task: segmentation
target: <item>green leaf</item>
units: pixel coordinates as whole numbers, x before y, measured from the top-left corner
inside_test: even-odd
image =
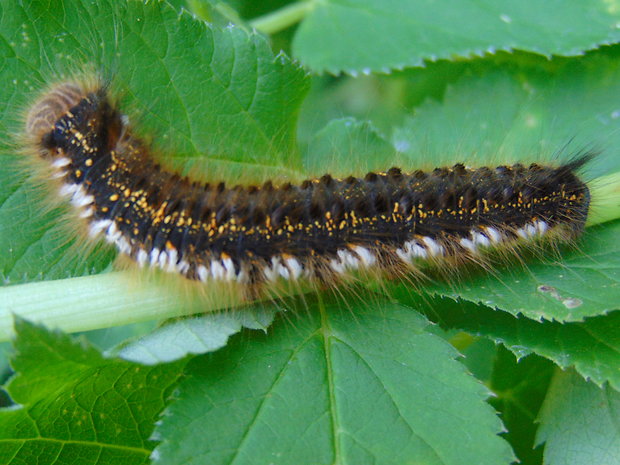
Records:
[[[471,67],[459,81],[448,86],[442,102],[428,101],[417,108],[401,128],[395,130],[392,140],[395,146],[409,158],[410,163],[422,166],[453,163],[457,160],[477,165],[486,164],[566,159],[576,152],[589,149],[603,152],[586,167],[587,180],[620,170],[620,162],[613,149],[620,141],[620,121],[617,104],[608,96],[620,91],[620,49],[614,48],[606,53],[596,52],[578,60],[555,60],[547,71],[538,61],[524,68],[505,63],[502,67],[486,64]]]
[[[427,321],[413,310],[385,302],[376,302],[373,309],[349,299],[349,305],[314,305],[278,319],[267,335],[254,332],[235,338],[221,351],[196,358],[188,366],[188,377],[179,387],[177,398],[167,410],[155,433],[163,442],[156,449],[156,463],[168,464],[271,463],[319,464],[344,463],[507,464],[513,459],[509,448],[497,435],[502,425],[484,400],[488,392],[455,361],[456,351],[440,338],[427,332]]]
[[[452,302],[448,299],[432,299],[427,304],[419,303],[418,307],[423,308],[426,314],[446,329],[459,329],[474,334],[487,337],[506,346],[518,357],[525,357],[533,352],[551,360],[563,368],[573,367],[586,379],[590,379],[600,385],[609,382],[615,389],[620,389],[620,310],[604,316],[588,318],[583,322],[566,323],[550,322],[539,322],[521,317],[516,318],[508,313],[465,302]],[[416,299],[414,304],[420,301]]]
[[[225,346],[230,336],[238,332],[243,328],[266,330],[271,325],[276,310],[275,306],[255,305],[249,308],[241,309],[232,312],[209,314],[198,317],[180,320],[163,326],[135,341],[122,345],[115,353],[123,359],[148,365],[177,360],[189,354],[198,354],[215,351]]]
[[[499,346],[489,339],[480,337],[477,338],[467,333],[457,330],[456,335],[449,339],[450,343],[456,347],[463,356],[462,362],[475,377],[484,383],[488,385],[491,378]],[[441,329],[450,333],[454,330],[444,327]]]
[[[620,38],[618,27],[620,10],[613,5],[593,0],[566,2],[559,0],[540,2],[517,0],[498,0],[491,2],[480,0],[451,0],[439,2],[424,0],[347,0],[312,1],[315,7],[300,25],[293,43],[293,54],[315,72],[348,73],[353,75],[378,71],[385,72],[411,66],[422,66],[425,60],[467,58],[501,50],[519,49],[546,55],[574,56],[602,45],[617,42]]]
[[[82,75],[89,70],[99,70],[104,79],[112,75],[113,91],[121,97],[121,106],[137,124],[139,133],[159,135],[153,142],[156,149],[164,153],[162,160],[186,170],[197,169],[217,180],[259,180],[274,173],[291,174],[302,166],[295,144],[295,117],[308,85],[306,74],[283,55],[274,56],[264,38],[235,27],[222,29],[210,26],[185,12],[180,14],[164,2],[86,2],[66,0],[52,8],[48,2],[7,0],[0,5],[0,66],[11,81],[0,89],[0,101],[6,102],[0,121],[0,155],[4,158],[0,173],[0,250],[9,251],[0,255],[0,276],[12,282],[34,279],[40,275],[46,278],[76,276],[103,269],[110,263],[111,255],[75,260],[76,250],[67,245],[67,230],[49,227],[63,221],[60,210],[46,214],[32,181],[26,180],[21,165],[23,144],[14,138],[21,132],[20,116],[42,90],[61,76]]]
[[[557,371],[553,380],[539,418],[540,425],[537,437],[539,443],[545,442],[544,463],[548,465],[587,465],[596,464],[615,465],[620,464],[620,434],[618,426],[620,422],[620,393],[608,387],[601,388],[584,380],[570,371],[566,372]]]
[[[430,292],[463,299],[508,311],[514,315],[522,314],[535,320],[582,321],[585,317],[601,315],[620,308],[620,247],[616,239],[620,233],[620,222],[616,221],[587,231],[580,243],[579,250],[570,250],[567,246],[561,250],[561,258],[555,257],[544,259],[530,257],[526,265],[518,262],[505,264],[497,268],[490,274],[478,273],[473,278],[447,284],[442,283],[431,287]]]
[[[351,118],[343,118],[330,121],[324,128],[317,132],[309,144],[304,159],[305,171],[320,176],[329,170],[332,175],[350,175],[353,166],[357,172],[364,173],[370,171],[381,171],[395,163],[396,152],[393,146],[368,122],[361,122]],[[341,173],[328,169],[332,167],[338,170],[339,164]],[[342,159],[348,162],[343,166]]]
[[[17,374],[8,384],[8,391],[14,401],[22,405],[20,409],[8,408],[0,410],[0,456],[3,464],[40,463],[69,464],[147,464],[154,444],[149,438],[155,422],[179,376],[182,364],[145,367],[123,361],[103,358],[100,353],[80,340],[72,340],[67,336],[57,332],[49,332],[24,320],[16,320],[17,338],[14,345],[17,353],[12,363]]]
[[[76,275],[87,275],[103,271],[110,263],[114,255],[107,247],[98,246],[87,256],[79,247],[75,239],[76,233],[68,228],[59,226],[58,221],[65,218],[66,209],[59,208],[48,212],[44,198],[32,185],[14,164],[16,160],[6,159],[4,155],[10,156],[0,148],[3,158],[8,162],[0,164],[0,247],[3,252],[0,256],[0,284],[13,284],[43,279],[61,279]]]
[[[133,339],[137,339],[151,332],[157,328],[157,322],[152,321],[146,321],[114,327],[110,327],[96,330],[83,332],[82,335],[95,347],[103,351],[105,356],[109,356],[111,352],[114,348],[127,341]]]
[[[491,405],[501,412],[501,417],[508,431],[503,437],[510,442],[521,463],[540,463],[542,456],[542,448],[533,449],[536,445],[535,438],[537,427],[535,421],[544,399],[555,367],[551,362],[543,358],[532,355],[517,362],[514,355],[504,348],[499,346],[491,380],[489,386],[495,395],[490,401]]]

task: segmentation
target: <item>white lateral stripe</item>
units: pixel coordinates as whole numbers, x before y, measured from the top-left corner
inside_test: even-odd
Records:
[[[172,248],[167,248],[168,262],[167,271],[172,272],[176,271],[177,269],[178,253],[176,249]]]
[[[79,215],[80,218],[87,218],[93,215],[94,213],[94,209],[91,207],[84,209]]]
[[[547,232],[549,228],[548,224],[544,221],[537,221],[536,224],[537,229],[539,234],[542,235],[543,235]]]
[[[121,235],[116,241],[117,248],[118,248],[121,253],[128,254],[131,252],[131,247],[129,242]]]
[[[263,269],[263,273],[266,279],[270,281],[276,281],[278,277],[278,274],[269,266],[265,266]]]
[[[443,253],[443,247],[436,242],[436,241],[431,238],[427,236],[422,237],[422,241],[426,244],[427,248],[431,255],[442,255]]]
[[[337,251],[338,258],[339,257],[341,262],[345,267],[349,267],[355,269],[359,267],[359,260],[352,254],[347,250],[341,249]]]
[[[490,240],[482,233],[478,232],[472,232],[472,239],[474,243],[474,244],[486,247],[490,246],[491,244]]]
[[[59,194],[64,197],[71,196],[78,190],[80,186],[76,184],[63,184],[59,190]]]
[[[462,238],[460,241],[460,244],[465,248],[471,251],[471,252],[475,252],[477,251],[477,247],[476,246],[472,240],[466,238]]]
[[[65,157],[62,157],[57,159],[52,162],[52,167],[55,168],[61,168],[71,164],[71,160],[70,159]]]
[[[71,203],[75,206],[79,208],[92,204],[95,200],[94,196],[90,195],[84,195],[83,190],[79,190],[72,196]]]
[[[178,270],[183,274],[187,274],[187,273],[189,270],[190,266],[188,262],[184,260],[182,260],[178,265]]]
[[[410,252],[414,257],[419,258],[424,258],[428,257],[428,252],[426,252],[426,249],[417,243],[412,241],[407,243],[411,252]]]
[[[112,222],[113,221],[105,219],[107,220],[98,220],[91,223],[89,229],[89,234],[93,237],[97,236],[99,233],[103,231],[108,229],[112,223]]]
[[[297,280],[302,274],[303,269],[300,262],[295,258],[294,257],[290,257],[285,259],[285,262],[292,276],[292,279]]]
[[[159,255],[158,262],[158,264],[160,268],[165,270],[168,262],[168,255],[166,251],[161,251]]]
[[[345,268],[343,264],[338,260],[334,259],[331,259],[329,263],[332,270],[338,273],[343,273],[345,272]]]
[[[263,271],[266,278],[271,281],[277,281],[279,274],[280,258],[276,256],[271,258],[271,266],[266,266]]]
[[[150,254],[150,262],[151,266],[156,266],[158,262],[160,253],[160,250],[156,248],[153,248]]]
[[[358,256],[362,262],[366,266],[371,266],[375,264],[376,260],[375,256],[373,255],[371,251],[364,247],[360,246],[353,246],[353,250]]]
[[[225,276],[225,270],[219,260],[212,260],[210,265],[211,273],[214,279],[219,280],[223,280]]]
[[[282,277],[287,280],[290,279],[290,273],[287,267],[283,264],[278,264],[277,269],[278,274]]]
[[[491,241],[492,242],[498,243],[502,241],[502,237],[498,230],[492,227],[486,227],[485,231],[486,235]]]
[[[204,265],[199,265],[197,269],[197,273],[199,278],[202,282],[207,282],[209,277],[209,273],[207,269]]]
[[[408,263],[410,262],[411,258],[410,254],[407,253],[407,252],[400,248],[398,248],[397,250],[396,248],[396,253],[401,260]]]
[[[429,255],[424,248],[419,245],[414,241],[408,241],[403,244],[403,248],[400,248],[396,250],[397,255],[405,262],[410,262],[417,258],[425,258]]]
[[[87,195],[86,191],[84,189],[81,185],[75,184],[74,183],[75,189],[74,187],[72,197],[70,201],[74,206],[77,202],[78,204],[79,199]]]
[[[140,249],[137,254],[136,256],[136,260],[140,267],[142,267],[147,263],[148,259],[148,255],[145,250],[141,249]]]
[[[109,242],[114,243],[119,240],[120,236],[121,238],[121,233],[116,226],[117,225],[113,222],[112,221],[106,232],[106,240]]]
[[[228,281],[232,281],[236,279],[236,274],[234,264],[231,258],[226,258],[221,261],[225,270],[225,279]]]
[[[54,179],[59,179],[64,177],[67,175],[67,171],[61,170],[57,170],[57,171],[51,174],[51,178]]]

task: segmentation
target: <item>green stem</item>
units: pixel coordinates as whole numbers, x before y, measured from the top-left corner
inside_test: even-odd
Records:
[[[316,0],[303,0],[286,6],[280,9],[260,17],[254,19],[249,22],[250,26],[266,34],[270,35],[285,29],[295,24],[301,20],[316,7]]]
[[[589,183],[592,201],[587,224],[589,226],[602,223],[620,218],[620,173],[614,173],[609,175],[603,176],[596,179]]]
[[[9,286],[0,288],[0,341],[9,340],[13,334],[13,315],[18,315],[23,318],[68,332],[83,331],[123,325],[144,321],[169,318],[191,313],[211,311],[222,307],[222,299],[202,299],[199,303],[155,282],[136,282],[136,273],[124,272],[112,272],[98,275]]]
[[[79,332],[124,325],[146,321],[159,320],[234,308],[250,303],[239,289],[224,282],[207,284],[199,283],[190,283],[180,277],[157,271],[147,274],[135,270],[105,273],[97,275],[0,287],[0,342],[10,339],[14,335],[13,316],[17,315],[25,319],[67,332]],[[280,298],[304,291],[304,286],[287,282],[274,289],[274,294],[266,299]]]

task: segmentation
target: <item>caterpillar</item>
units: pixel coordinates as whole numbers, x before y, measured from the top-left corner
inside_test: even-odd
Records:
[[[324,285],[340,281],[347,273],[362,269],[390,278],[416,272],[424,262],[477,262],[485,251],[501,245],[512,247],[554,234],[566,240],[573,240],[581,234],[588,216],[591,193],[577,172],[593,156],[587,153],[555,167],[538,164],[472,168],[462,164],[425,171],[404,171],[395,167],[383,172],[371,172],[362,177],[335,178],[328,174],[296,183],[228,186],[222,182],[199,182],[167,169],[155,160],[147,143],[134,135],[127,118],[112,102],[106,86],[89,87],[75,82],[64,82],[50,89],[29,110],[24,124],[30,147],[50,170],[49,176],[58,181],[59,194],[69,200],[87,226],[88,235],[95,240],[102,237],[140,266],[158,268],[196,282],[232,282],[255,292],[269,282],[304,280]]]

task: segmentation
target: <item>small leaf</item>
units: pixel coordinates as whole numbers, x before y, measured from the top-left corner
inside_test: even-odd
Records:
[[[590,465],[595,464],[616,465],[620,464],[620,435],[618,429],[620,422],[620,393],[609,387],[598,388],[595,384],[587,382],[570,371],[564,372],[557,371],[553,380],[542,409],[539,419],[540,425],[537,437],[539,443],[545,443],[544,460],[545,465]]]
[[[578,2],[505,0],[486,1],[478,0],[453,0],[438,2],[423,0],[348,0],[325,0],[315,3],[315,7],[298,28],[293,44],[294,55],[315,72],[348,73],[353,75],[375,71],[385,72],[411,66],[422,66],[425,60],[467,58],[501,50],[519,49],[546,55],[574,56],[602,45],[617,42],[620,38],[620,32],[617,26],[620,16],[618,9],[594,0],[582,0]]]
[[[113,353],[126,360],[149,365],[177,360],[189,354],[198,354],[215,351],[225,346],[230,336],[245,328],[266,330],[273,320],[276,309],[265,305],[256,305],[246,309],[240,309],[233,312],[209,314],[203,316],[180,320],[163,326],[133,342],[124,345]]]
[[[374,310],[349,300],[347,307],[314,305],[277,320],[267,336],[254,332],[233,339],[224,350],[197,358],[188,365],[189,376],[179,387],[177,399],[166,412],[156,432],[162,443],[156,450],[156,463],[175,464],[264,463],[303,464],[360,463],[508,464],[513,457],[505,442],[496,435],[502,429],[499,420],[484,401],[487,391],[454,360],[456,351],[440,338],[427,332],[427,322],[416,311],[384,302],[377,302]]]
[[[182,364],[145,367],[123,361],[103,358],[98,351],[84,343],[57,332],[51,332],[22,320],[16,320],[17,339],[14,344],[17,353],[11,364],[17,374],[10,382],[7,389],[13,400],[23,407],[0,409],[0,455],[3,464],[40,463],[95,465],[116,464],[147,464],[154,444],[149,438],[155,422],[180,374]]]

